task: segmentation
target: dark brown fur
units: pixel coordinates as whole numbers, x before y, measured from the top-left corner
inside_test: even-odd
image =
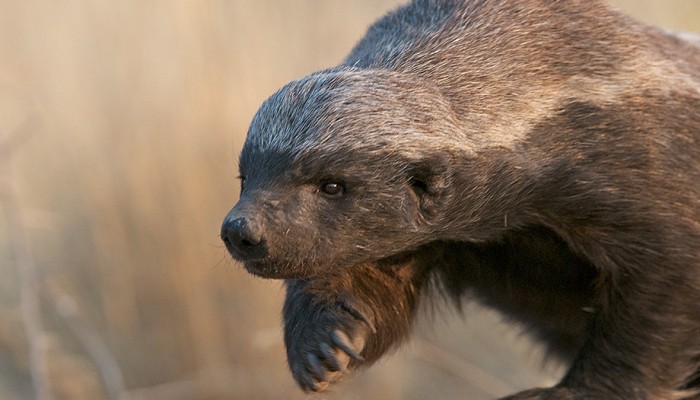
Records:
[[[408,336],[415,312],[423,294],[441,292],[458,301],[468,294],[518,322],[572,366],[558,386],[515,394],[512,399],[666,399],[699,398],[700,382],[700,46],[639,23],[588,0],[416,0],[379,20],[340,66],[291,82],[264,103],[253,121],[241,155],[240,168],[244,184],[240,200],[224,221],[221,234],[232,254],[257,276],[287,279],[287,300],[284,308],[285,338],[291,372],[304,390],[321,390],[352,368],[373,362]]]

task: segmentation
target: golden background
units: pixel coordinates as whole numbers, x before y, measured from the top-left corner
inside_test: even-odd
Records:
[[[0,399],[26,399],[35,396],[30,373],[37,375],[45,398],[64,399],[406,399],[485,399],[537,385],[552,384],[563,371],[557,364],[544,362],[543,351],[500,322],[496,314],[469,305],[461,317],[451,310],[421,317],[412,343],[324,395],[305,395],[296,388],[286,368],[279,314],[284,295],[279,282],[252,278],[229,258],[218,237],[220,222],[238,196],[236,161],[250,119],[262,101],[285,82],[340,62],[370,23],[400,2],[396,0],[171,0],[67,1],[41,0],[0,0],[0,204],[4,208],[0,216]],[[700,2],[693,0],[620,0],[612,2],[648,22],[678,29],[700,32]]]

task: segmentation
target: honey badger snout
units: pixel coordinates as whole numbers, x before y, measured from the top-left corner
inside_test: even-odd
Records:
[[[262,225],[252,216],[237,212],[235,208],[225,217],[221,229],[221,237],[230,253],[236,258],[242,261],[254,260],[259,259],[265,256],[267,252],[266,243]]]

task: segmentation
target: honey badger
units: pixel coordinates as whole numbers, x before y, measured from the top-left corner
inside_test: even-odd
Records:
[[[408,337],[417,306],[425,296],[447,295],[458,302],[471,297],[516,321],[572,366],[557,386],[518,393],[510,399],[700,399],[700,41],[647,26],[591,0],[415,0],[378,20],[340,65],[291,82],[266,100],[253,119],[240,157],[241,197],[223,221],[221,236],[231,254],[256,276],[285,280],[287,293],[283,313],[290,371],[303,390],[320,391],[355,367],[370,364]]]

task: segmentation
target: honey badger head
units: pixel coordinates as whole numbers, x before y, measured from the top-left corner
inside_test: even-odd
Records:
[[[240,157],[241,198],[224,220],[221,234],[231,254],[243,262],[251,273],[270,278],[296,278],[312,276],[331,269],[386,257],[413,249],[435,238],[433,227],[442,218],[441,205],[450,195],[450,155],[455,149],[458,134],[449,107],[437,91],[414,77],[393,72],[344,68],[320,72],[289,84],[269,98],[254,117]]]

